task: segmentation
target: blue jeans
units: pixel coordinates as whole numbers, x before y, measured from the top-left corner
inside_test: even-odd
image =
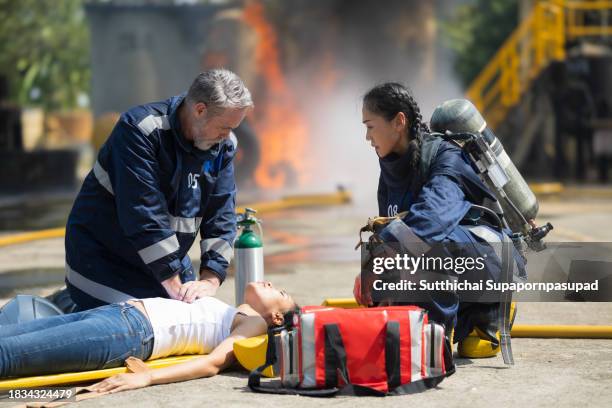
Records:
[[[35,320],[21,324],[0,326],[0,377],[27,376],[118,367],[123,366],[125,359],[132,356],[145,360],[150,357],[153,347],[153,331],[148,318],[132,305],[125,303],[109,305],[86,311]]]

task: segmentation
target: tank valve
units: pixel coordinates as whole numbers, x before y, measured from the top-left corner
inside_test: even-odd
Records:
[[[545,225],[538,227],[532,228],[529,232],[529,236],[528,245],[532,250],[537,251],[541,251],[546,249],[546,245],[541,241],[550,231],[554,229],[553,225],[549,222]]]

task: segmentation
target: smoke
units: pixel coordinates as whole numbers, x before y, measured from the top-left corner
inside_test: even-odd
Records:
[[[369,0],[357,2],[344,0],[328,1],[291,1],[290,10],[277,9],[275,17],[281,33],[285,70],[290,85],[295,91],[300,109],[308,124],[309,134],[305,153],[308,175],[301,189],[312,190],[328,190],[340,185],[350,188],[357,202],[376,212],[376,190],[379,174],[378,157],[365,139],[365,128],[361,121],[361,99],[368,89],[381,82],[396,81],[406,84],[413,92],[427,122],[435,107],[446,99],[460,97],[463,93],[451,71],[452,55],[440,45],[436,25],[436,7],[444,6],[449,1],[425,2],[413,0],[388,0],[383,3]]]
[[[375,195],[379,174],[378,157],[365,138],[365,128],[362,123],[361,110],[361,102],[366,78],[360,79],[356,74],[351,78],[347,78],[342,86],[335,87],[328,95],[314,94],[306,95],[307,90],[300,93],[305,97],[299,99],[303,101],[303,111],[310,128],[307,155],[315,159],[309,161],[310,178],[303,188],[326,191],[342,186],[350,190],[357,201],[368,203]]]

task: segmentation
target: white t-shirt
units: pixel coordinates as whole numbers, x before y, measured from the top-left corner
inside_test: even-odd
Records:
[[[196,300],[191,304],[176,300],[161,298],[154,298],[142,299],[153,329],[154,337],[154,344],[151,359],[155,359],[172,355],[193,354],[208,354],[230,334],[231,325],[238,310],[231,306],[213,297],[205,297]]]

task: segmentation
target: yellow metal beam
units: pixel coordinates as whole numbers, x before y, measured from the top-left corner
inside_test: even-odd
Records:
[[[581,0],[583,1],[566,1],[565,7],[569,9],[582,10],[594,10],[603,11],[608,9],[612,9],[612,1],[608,0],[600,0],[594,1],[596,0],[587,1]]]
[[[564,60],[566,56],[565,50],[566,38],[573,39],[581,37],[612,36],[612,27],[603,24],[604,13],[612,12],[612,0],[583,1],[543,0],[536,3],[530,13],[508,37],[487,64],[472,82],[465,93],[466,97],[472,101],[485,117],[489,126],[494,128],[502,122],[509,110],[519,102],[524,93],[528,91],[533,80],[554,60]],[[602,24],[587,24],[584,17],[586,12],[600,12]]]

